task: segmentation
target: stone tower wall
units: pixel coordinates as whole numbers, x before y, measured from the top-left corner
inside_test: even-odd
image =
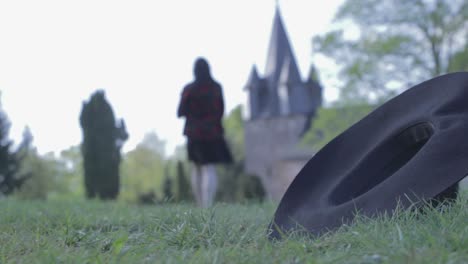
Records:
[[[295,176],[300,168],[306,162],[300,160],[286,166],[282,166],[286,157],[297,145],[301,138],[301,134],[307,121],[307,117],[303,115],[289,116],[274,118],[250,120],[245,122],[245,130],[246,157],[245,162],[246,172],[259,176],[269,196],[274,200],[279,200],[289,184]]]

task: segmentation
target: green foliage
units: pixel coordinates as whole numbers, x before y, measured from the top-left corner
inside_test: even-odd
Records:
[[[179,153],[172,156],[165,160],[163,167],[163,175],[161,179],[162,181],[158,188],[162,193],[160,202],[169,203],[175,202],[176,203],[182,202],[185,203],[189,203],[194,201],[194,196],[192,191],[191,186],[189,175],[189,168],[191,168],[191,164],[186,160],[185,149],[184,147],[178,147],[178,151]]]
[[[243,160],[244,155],[245,151],[244,142],[244,126],[242,116],[242,111],[241,104],[232,110],[226,117],[223,121],[223,125],[225,130],[225,136],[229,144],[230,149],[236,161]]]
[[[266,196],[266,192],[261,181],[259,177],[242,173],[239,180],[239,197],[238,199],[242,202],[263,202]]]
[[[186,202],[193,201],[193,197],[190,183],[186,174],[183,163],[179,161],[175,164],[177,164],[176,185],[175,200],[178,202]]]
[[[239,184],[241,177],[245,176],[243,174],[243,163],[237,161],[232,164],[220,166],[219,165],[217,169],[218,179],[218,187],[217,192],[215,196],[215,200],[219,202],[239,202],[243,200],[241,196],[240,197],[241,192]]]
[[[160,202],[154,190],[151,190],[149,191],[138,195],[138,203],[141,204],[152,205],[156,204]]]
[[[280,241],[272,242],[266,238],[266,229],[276,208],[272,203],[240,205],[229,204],[207,209],[195,208],[187,205],[135,206],[110,202],[86,201],[67,201],[35,202],[4,199],[0,204],[1,219],[0,224],[0,263],[214,263],[413,263],[417,264],[436,263],[468,263],[468,230],[465,223],[468,218],[468,198],[465,192],[451,208],[443,206],[436,209],[428,209],[422,214],[412,211],[397,210],[394,216],[382,216],[376,219],[359,217],[356,222],[320,237],[301,237],[294,234]]]
[[[162,159],[165,156],[166,142],[159,137],[155,132],[149,132],[147,133],[146,133],[142,141],[138,146],[145,148],[160,156]]]
[[[220,202],[235,202],[242,203],[256,201],[256,202],[263,201],[266,195],[266,193],[260,180],[257,176],[247,174],[244,170],[243,160],[235,163],[218,168],[219,180],[219,186],[216,195],[216,200]]]
[[[80,117],[80,124],[83,130],[83,139],[82,148],[86,194],[88,198],[115,199],[119,192],[120,179],[119,174],[119,167],[121,158],[120,150],[124,142],[128,137],[123,120],[122,119],[118,125],[115,119],[113,111],[110,105],[105,98],[104,91],[97,91],[91,97],[89,101],[83,103],[82,111]]]
[[[15,192],[15,197],[23,199],[38,199],[42,200],[50,198],[54,199],[73,198],[83,197],[84,191],[83,186],[82,161],[81,154],[78,146],[74,146],[61,152],[58,158],[52,153],[48,153],[40,155],[35,148],[25,149],[24,158],[21,164],[20,174],[29,175],[29,179]]]
[[[30,151],[22,162],[21,171],[30,174],[30,178],[15,192],[15,196],[24,199],[47,199],[49,192],[53,191],[57,187],[54,181],[55,175],[57,174],[55,161],[53,157],[47,156],[40,156],[35,149]]]
[[[170,202],[174,200],[173,183],[173,181],[170,175],[169,171],[169,167],[166,165],[165,169],[163,187],[163,202]]]
[[[250,200],[264,200],[265,192],[258,178],[253,175],[247,175],[244,170],[245,151],[244,140],[244,122],[242,118],[242,110],[240,105],[231,111],[223,121],[223,125],[225,129],[225,135],[233,155],[234,160],[233,164],[226,165],[217,167],[217,171],[219,176],[218,190],[216,196],[216,201],[229,202],[244,202]]]
[[[301,143],[318,151],[330,141],[369,113],[373,110],[373,106],[366,104],[362,104],[360,105],[337,106],[326,108],[320,108],[317,113],[317,115],[308,131],[304,136]]]
[[[82,197],[85,193],[83,182],[83,158],[79,146],[73,146],[65,150],[61,151],[60,155],[58,158],[58,166],[60,166],[61,177],[61,181],[60,185],[63,186],[61,189],[66,190],[60,195],[75,197]]]
[[[83,184],[82,161],[80,151],[78,146],[74,146],[61,152],[57,158],[53,153],[48,153],[40,155],[35,148],[31,148],[26,155],[21,166],[21,172],[25,174],[29,174],[30,178],[19,190],[15,192],[15,196],[24,199],[59,199],[68,198],[75,199],[83,196],[84,192]]]
[[[464,49],[456,53],[455,53],[450,61],[449,68],[448,72],[464,71],[468,71],[468,44],[467,42]]]
[[[362,0],[358,1],[346,0],[335,17],[336,21],[341,23],[344,27],[314,38],[314,50],[332,58],[341,66],[340,77],[344,81],[340,92],[341,100],[357,104],[370,101],[374,102],[383,101],[393,96],[402,89],[444,73],[466,69],[465,57],[467,48],[468,24],[468,2],[461,0],[436,0],[432,1],[418,0],[413,1],[399,0],[380,1],[374,0]]]
[[[9,135],[10,124],[6,114],[1,108],[0,111],[0,197],[12,194],[16,189],[20,188],[29,176],[20,173],[20,166],[23,158],[32,140],[32,136],[29,138],[30,134],[26,134],[18,150],[14,151],[12,149],[13,142],[9,139]]]
[[[160,139],[155,133],[147,133],[141,143],[140,143],[132,150],[125,154],[122,164],[122,182],[121,199],[128,201],[136,201],[138,196],[152,191],[157,192],[157,190],[161,190],[164,177],[164,169],[166,161],[164,157],[165,147],[165,142]]]

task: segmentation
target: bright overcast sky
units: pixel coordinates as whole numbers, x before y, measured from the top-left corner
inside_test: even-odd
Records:
[[[182,87],[192,79],[193,60],[198,56],[205,56],[211,64],[213,76],[223,85],[227,111],[244,102],[245,94],[243,88],[253,63],[263,72],[275,6],[275,0],[166,0],[126,0],[82,0],[78,1],[64,0],[15,0],[0,2],[0,86],[2,107],[7,113],[12,124],[10,135],[18,144],[24,127],[28,124],[34,136],[34,144],[40,152],[59,151],[81,142],[81,131],[78,120],[82,104],[98,88],[104,89],[117,117],[125,119],[130,137],[123,150],[129,150],[142,140],[145,133],[153,131],[168,142],[168,152],[172,151],[174,146],[185,142],[182,133],[183,119],[176,119],[176,109]],[[311,38],[330,29],[331,21],[336,10],[343,0],[312,1],[308,0],[280,0],[280,8],[301,72],[305,76],[313,59],[311,52]],[[333,80],[328,80],[327,75],[330,70],[314,61],[324,79],[326,100],[333,97]]]

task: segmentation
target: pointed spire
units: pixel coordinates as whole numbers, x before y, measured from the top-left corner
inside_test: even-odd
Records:
[[[253,65],[251,71],[246,85],[244,88],[244,90],[250,90],[257,86],[258,82],[260,79],[256,66],[257,65]]]
[[[281,87],[281,85],[285,85],[287,86],[290,81],[290,75],[291,77],[290,71],[291,59],[288,57],[287,59],[286,57],[280,70],[278,82]]]
[[[291,62],[290,58],[286,58],[286,59],[280,72],[280,74],[278,82],[278,92],[279,112],[281,115],[285,115],[289,114],[290,110],[289,100],[290,94],[289,88],[290,80],[290,68]]]
[[[311,74],[312,78],[308,77],[306,81],[303,82],[292,48],[290,44],[280,11],[278,1],[276,5],[268,51],[265,72],[263,76],[258,75],[257,67],[253,66],[249,76],[247,84],[244,88],[248,93],[248,108],[250,111],[249,119],[277,117],[292,114],[309,114],[314,112],[321,102],[321,97],[322,90],[319,84],[313,79],[317,76],[315,68],[311,68]]]
[[[271,85],[275,87],[279,78],[280,73],[284,63],[289,60],[290,65],[291,69],[290,74],[290,78],[300,81],[300,76],[296,61],[286,32],[280,11],[279,7],[277,4],[273,23],[273,28],[271,34],[268,52],[268,54],[265,72],[265,77],[271,78]]]

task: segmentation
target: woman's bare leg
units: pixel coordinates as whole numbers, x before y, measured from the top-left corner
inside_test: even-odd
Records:
[[[202,200],[202,206],[206,208],[212,206],[214,201],[217,189],[217,177],[216,170],[214,165],[204,165],[206,166],[202,166]]]

